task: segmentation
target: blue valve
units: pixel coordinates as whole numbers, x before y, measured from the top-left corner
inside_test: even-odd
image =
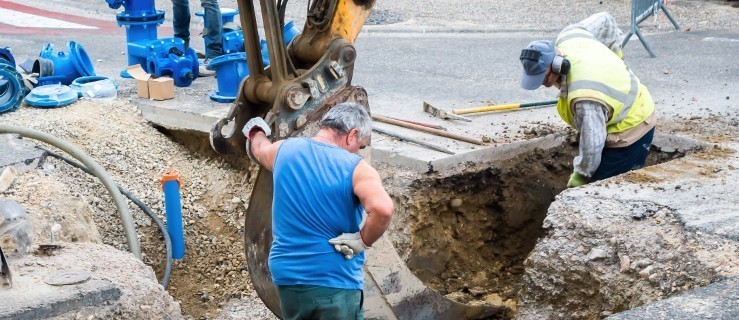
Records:
[[[165,38],[159,39],[157,33],[157,27],[164,22],[164,11],[156,10],[154,0],[127,0],[122,2],[124,10],[116,15],[116,19],[119,25],[126,27],[126,36],[128,55],[128,65],[140,65],[146,72],[159,76],[171,76],[176,86],[183,87],[188,86],[197,78],[199,64],[196,53],[192,48],[185,48],[184,41],[178,38]],[[121,0],[105,0],[111,8],[120,7]],[[123,70],[120,75],[125,78],[131,78],[127,71]]]
[[[40,77],[53,76],[63,84],[68,85],[72,83],[77,78],[85,76],[92,76],[96,75],[92,62],[88,55],[82,46],[74,41],[67,42],[67,52],[61,51],[57,53],[53,53],[53,45],[49,43],[44,48],[39,55],[40,58],[50,60],[53,66],[53,74],[41,74]]]
[[[165,214],[167,222],[167,228],[172,244],[172,255],[174,259],[183,259],[185,252],[185,247],[182,216],[182,210],[180,190],[180,177],[178,172],[171,170],[164,173],[161,180],[163,185],[165,208]]]

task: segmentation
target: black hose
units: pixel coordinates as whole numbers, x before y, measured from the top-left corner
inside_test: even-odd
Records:
[[[145,212],[158,226],[163,235],[166,249],[166,263],[164,275],[161,282],[162,286],[166,291],[171,273],[172,261],[172,246],[170,237],[163,222],[149,207],[118,184],[116,184],[120,192]],[[52,151],[39,147],[40,149],[45,151],[49,155],[65,162],[83,171],[88,174],[92,174],[92,172],[83,165],[71,159],[65,157]]]

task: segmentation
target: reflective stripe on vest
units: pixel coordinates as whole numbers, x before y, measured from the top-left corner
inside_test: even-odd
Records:
[[[639,92],[639,82],[637,78],[629,68],[624,64],[629,75],[630,79],[629,89],[628,93],[624,93],[608,85],[601,82],[589,80],[575,80],[568,85],[568,92],[585,89],[600,92],[623,104],[619,111],[607,124],[611,125],[619,122],[625,119],[629,114],[637,99]],[[587,30],[580,28],[574,28],[566,32],[574,32],[565,35],[557,39],[556,44],[558,46],[564,42],[573,39],[585,39],[597,42],[598,44],[603,45],[599,41],[592,36]]]
[[[595,38],[589,31],[581,28],[575,28],[561,33],[556,42],[557,48],[562,50],[571,63],[568,88],[568,96],[560,100],[558,109],[563,120],[574,127],[571,100],[579,98],[591,98],[599,100],[611,107],[613,114],[606,124],[609,132],[620,132],[628,129],[641,122],[653,112],[654,106],[649,93],[634,74],[621,59],[616,60],[609,57],[612,51]],[[602,68],[601,72],[595,71]]]

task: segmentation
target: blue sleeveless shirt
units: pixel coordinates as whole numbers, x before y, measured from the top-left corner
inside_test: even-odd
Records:
[[[348,261],[329,244],[328,240],[341,234],[358,232],[362,216],[363,209],[353,191],[353,171],[362,158],[341,148],[306,138],[292,138],[283,142],[278,151],[273,168],[274,187],[272,229],[273,240],[269,258],[269,264],[274,284],[279,285],[293,285],[302,284],[344,289],[363,289],[363,279],[362,266],[364,262],[364,252]]]

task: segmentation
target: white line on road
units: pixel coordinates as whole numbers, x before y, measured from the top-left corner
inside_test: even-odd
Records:
[[[0,8],[0,23],[6,24],[19,27],[44,28],[67,29],[99,29],[96,27],[88,26],[51,18],[35,15],[13,10],[2,8]]]

